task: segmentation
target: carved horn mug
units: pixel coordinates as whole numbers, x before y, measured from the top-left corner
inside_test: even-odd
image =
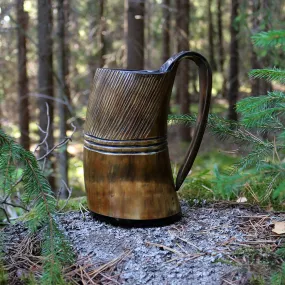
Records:
[[[212,74],[211,69],[207,61],[201,54],[190,51],[183,51],[173,56],[163,64],[159,70],[152,71],[146,70],[131,70],[100,68],[96,70],[88,105],[86,121],[84,129],[84,177],[89,210],[99,219],[119,225],[126,226],[149,226],[164,225],[178,220],[181,216],[181,209],[176,192],[180,187],[188,174],[192,166],[200,146],[205,129],[208,115],[211,97]],[[182,59],[189,59],[195,62],[199,70],[200,101],[198,117],[194,135],[185,159],[177,175],[176,183],[174,183],[169,156],[167,140],[167,121],[170,97],[178,65]]]

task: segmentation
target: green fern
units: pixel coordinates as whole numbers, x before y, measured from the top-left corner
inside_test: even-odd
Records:
[[[44,271],[42,280],[42,284],[64,284],[61,272],[63,265],[72,261],[74,257],[71,248],[63,234],[59,230],[53,216],[56,209],[56,201],[49,184],[46,178],[39,167],[36,159],[32,153],[24,149],[14,141],[0,129],[0,166],[5,166],[5,163],[10,166],[0,168],[4,173],[4,177],[8,173],[7,182],[2,189],[6,193],[15,182],[10,174],[11,171],[14,172],[12,165],[20,164],[22,168],[22,181],[24,192],[22,199],[26,206],[32,209],[24,218],[31,232],[35,232],[38,228],[43,228],[44,234],[43,233],[44,240],[42,250],[42,254],[45,258],[43,264]]]

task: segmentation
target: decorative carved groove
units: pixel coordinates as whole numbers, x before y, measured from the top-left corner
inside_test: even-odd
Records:
[[[167,149],[167,143],[166,138],[161,138],[142,140],[138,140],[116,141],[104,140],[97,138],[95,139],[89,136],[85,135],[84,146],[88,150],[106,154],[122,155],[126,154],[135,155],[154,154]]]
[[[170,73],[160,73],[152,74],[151,72],[139,73],[120,70],[102,69],[98,68],[95,72],[94,83],[91,93],[87,112],[88,115],[85,126],[85,133],[102,139],[119,140],[142,139],[147,138],[158,115],[162,107],[163,102],[169,93],[170,85],[173,81],[170,77]]]
[[[118,145],[127,146],[145,146],[152,145],[164,142],[167,140],[167,137],[160,137],[143,139],[131,140],[110,140],[98,138],[87,134],[84,134],[84,139],[88,141],[90,141],[96,144],[111,145],[109,146],[115,145],[120,146]]]

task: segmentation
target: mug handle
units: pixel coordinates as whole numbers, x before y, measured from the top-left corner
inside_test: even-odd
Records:
[[[199,105],[199,109],[198,116],[196,124],[195,132],[186,156],[182,165],[179,170],[176,180],[176,185],[175,189],[178,191],[188,174],[193,164],[198,152],[206,127],[210,104],[211,100],[212,78],[212,73],[211,68],[207,60],[200,54],[196,52],[188,51],[183,51],[169,58],[160,68],[160,72],[176,71],[180,61],[183,59],[187,59],[191,60],[195,62],[199,69],[199,86],[200,92]]]

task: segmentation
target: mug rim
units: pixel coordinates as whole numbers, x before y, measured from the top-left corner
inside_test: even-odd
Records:
[[[108,68],[98,67],[100,68],[96,68],[95,73],[98,70],[106,70],[117,71],[125,73],[132,73],[146,75],[159,75],[168,73],[171,71],[167,71],[163,72],[158,69],[156,70],[140,70],[130,69],[112,68]]]

